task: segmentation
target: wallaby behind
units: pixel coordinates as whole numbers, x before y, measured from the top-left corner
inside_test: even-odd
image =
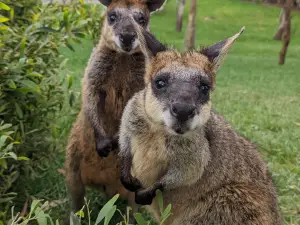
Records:
[[[266,165],[256,147],[250,142],[236,133],[232,127],[219,115],[211,110],[211,93],[214,89],[216,73],[222,61],[236,39],[242,34],[243,29],[239,33],[212,46],[200,50],[181,53],[175,50],[168,49],[160,43],[150,34],[146,31],[139,32],[141,46],[144,51],[149,63],[147,67],[145,78],[146,88],[134,95],[125,108],[122,118],[120,136],[121,179],[126,188],[135,192],[135,201],[140,204],[146,205],[158,221],[161,214],[156,200],[152,202],[157,189],[162,190],[165,204],[172,204],[172,215],[165,224],[172,225],[281,225],[282,221],[277,204],[276,192]]]
[[[129,202],[134,203],[133,196],[122,185],[120,181],[120,174],[118,157],[116,152],[109,152],[117,147],[117,139],[121,116],[126,103],[132,97],[134,93],[140,90],[144,87],[143,77],[145,69],[145,58],[139,47],[139,43],[133,22],[134,21],[147,30],[149,29],[150,12],[157,10],[164,2],[164,0],[101,0],[99,1],[107,7],[100,40],[96,47],[93,51],[84,74],[82,92],[82,103],[81,110],[71,130],[67,148],[65,165],[66,171],[66,182],[72,198],[72,209],[75,211],[80,210],[84,204],[85,187],[88,186],[98,188],[103,188],[110,198],[115,194],[120,193],[121,197],[129,199]]]

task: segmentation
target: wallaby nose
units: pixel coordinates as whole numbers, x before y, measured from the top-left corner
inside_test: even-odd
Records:
[[[127,47],[131,46],[134,40],[135,40],[136,34],[134,33],[123,33],[125,34],[120,34],[119,38],[122,44]]]
[[[195,115],[196,107],[194,105],[182,103],[173,103],[171,107],[171,114],[179,120],[181,121],[185,121],[187,120]]]

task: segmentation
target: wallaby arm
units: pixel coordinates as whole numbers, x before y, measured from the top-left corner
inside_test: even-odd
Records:
[[[96,149],[98,153],[101,157],[106,157],[111,150],[117,146],[117,142],[118,134],[115,135],[115,138],[111,137],[105,137],[102,124],[101,115],[103,115],[105,108],[105,104],[106,92],[100,87],[105,83],[106,75],[111,68],[112,63],[110,59],[110,53],[102,50],[99,54],[100,49],[95,48],[90,58],[84,77],[84,88],[83,101],[85,114],[90,122],[93,128],[95,137],[96,145]]]

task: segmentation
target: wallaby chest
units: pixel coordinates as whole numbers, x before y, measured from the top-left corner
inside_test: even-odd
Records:
[[[119,56],[115,56],[113,60],[111,60],[111,65],[107,71],[108,75],[107,81],[102,87],[104,94],[105,98],[104,103],[104,114],[102,115],[103,121],[103,128],[106,134],[107,135],[112,136],[118,131],[121,117],[125,106],[128,101],[133,95],[135,93],[139,91],[144,87],[143,76],[145,68],[144,59],[139,55],[135,56],[125,55],[121,55]]]
[[[149,187],[165,174],[168,166],[168,157],[166,153],[165,140],[164,136],[158,132],[154,134],[150,132],[142,135],[133,136],[131,143],[131,149],[133,157],[131,174],[136,177],[141,181],[141,182],[144,187]]]

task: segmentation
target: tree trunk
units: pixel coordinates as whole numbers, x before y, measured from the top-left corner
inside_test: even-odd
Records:
[[[181,32],[182,28],[182,23],[184,10],[186,2],[186,0],[179,0],[178,4],[177,13],[176,29],[179,32]]]
[[[286,10],[282,9],[281,10],[279,20],[279,27],[274,37],[274,40],[282,40],[282,36],[285,25],[286,19]]]
[[[195,39],[196,27],[196,23],[197,5],[197,0],[191,0],[190,10],[189,15],[189,21],[186,35],[185,48],[188,50],[193,49],[195,46]]]
[[[280,52],[279,60],[279,64],[282,65],[285,63],[285,59],[288,47],[290,41],[291,25],[291,10],[293,6],[294,0],[287,0],[287,1],[284,8],[285,18],[286,21],[284,22],[285,24],[283,31],[282,40],[283,40],[283,44],[282,48]]]

